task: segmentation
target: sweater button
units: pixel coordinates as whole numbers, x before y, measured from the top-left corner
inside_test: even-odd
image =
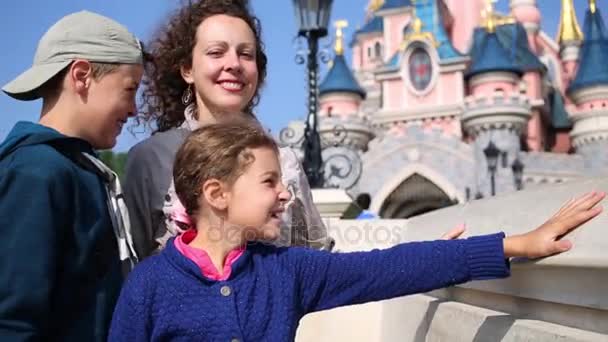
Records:
[[[221,287],[220,292],[224,297],[227,297],[231,295],[231,288],[228,286],[226,285]]]

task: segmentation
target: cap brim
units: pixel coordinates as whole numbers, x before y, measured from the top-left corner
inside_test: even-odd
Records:
[[[8,95],[18,100],[28,101],[38,99],[40,95],[37,90],[46,82],[56,75],[71,63],[71,60],[58,63],[52,63],[32,66],[32,67],[21,74],[2,88],[3,91]]]

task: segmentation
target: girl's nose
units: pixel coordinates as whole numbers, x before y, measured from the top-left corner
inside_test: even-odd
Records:
[[[282,202],[288,202],[291,198],[291,194],[283,184],[281,182],[279,190],[279,200]]]

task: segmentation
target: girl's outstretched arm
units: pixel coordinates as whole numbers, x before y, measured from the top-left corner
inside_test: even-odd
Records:
[[[291,249],[288,254],[292,257],[299,294],[301,309],[305,313],[349,305],[387,299],[405,295],[424,292],[472,280],[490,279],[506,277],[510,274],[508,261],[504,257],[503,246],[504,233],[462,239],[405,243],[387,249],[364,252],[342,253],[331,253],[298,248]]]
[[[459,240],[416,242],[401,244],[385,250],[374,250],[369,252],[339,253],[334,254],[300,249],[295,249],[288,254],[293,254],[296,276],[298,282],[302,308],[304,313],[348,305],[380,300],[427,291],[469,281],[506,277],[510,274],[508,258],[513,257],[537,258],[564,252],[571,248],[571,242],[560,239],[563,235],[599,214],[602,208],[596,206],[606,195],[602,192],[591,192],[568,202],[544,224],[528,233],[505,238],[503,234],[497,234],[473,237]]]

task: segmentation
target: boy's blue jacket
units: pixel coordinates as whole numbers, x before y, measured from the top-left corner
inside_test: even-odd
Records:
[[[104,184],[98,175],[80,166],[76,161],[81,152],[95,153],[90,144],[80,139],[67,137],[52,129],[35,123],[18,122],[0,147],[0,341],[105,341],[112,313],[122,282],[122,276],[116,241],[107,205]]]

